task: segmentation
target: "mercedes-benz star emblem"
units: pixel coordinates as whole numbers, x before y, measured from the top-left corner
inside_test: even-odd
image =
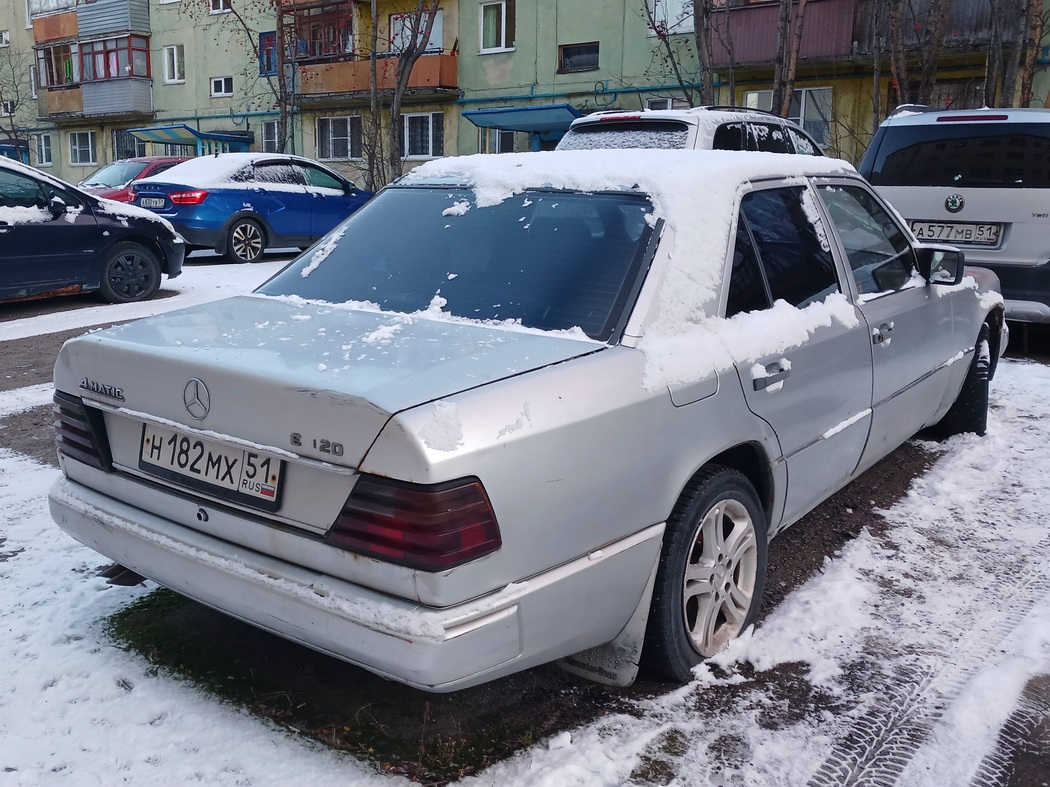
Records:
[[[210,408],[210,394],[204,382],[196,377],[189,381],[184,390],[184,403],[189,415],[198,420],[202,420],[208,415]]]
[[[951,194],[945,201],[945,207],[947,211],[954,214],[960,212],[963,208],[966,202],[961,194]]]

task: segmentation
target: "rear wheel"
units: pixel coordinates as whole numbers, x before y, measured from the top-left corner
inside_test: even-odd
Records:
[[[755,489],[745,476],[734,469],[717,466],[702,470],[687,486],[668,520],[648,621],[643,656],[648,669],[678,682],[692,679],[692,670],[703,658],[715,655],[756,619],[760,608],[767,562],[767,544],[764,514]]]
[[[159,289],[161,280],[161,265],[155,253],[146,247],[134,242],[127,241],[116,244],[105,253],[99,291],[102,298],[111,303],[123,303],[146,300],[154,296]]]
[[[238,219],[230,227],[227,236],[225,255],[231,262],[248,263],[257,261],[262,255],[265,248],[265,237],[261,226],[256,222],[250,219]]]
[[[973,357],[962,387],[954,403],[935,428],[937,436],[948,437],[958,434],[969,433],[984,435],[986,431],[989,396],[989,384],[991,364],[991,351],[989,341],[990,330],[987,324],[983,324],[979,333]]]

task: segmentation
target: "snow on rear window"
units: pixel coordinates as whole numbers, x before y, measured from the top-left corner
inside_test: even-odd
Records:
[[[688,126],[683,123],[655,122],[647,121],[610,122],[606,121],[577,127],[569,130],[557,146],[559,150],[625,149],[629,148],[652,149],[682,149],[688,145]]]

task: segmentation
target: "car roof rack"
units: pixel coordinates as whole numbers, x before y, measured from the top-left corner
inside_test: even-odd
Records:
[[[893,117],[899,113],[906,112],[914,113],[915,112],[921,112],[925,113],[930,112],[937,112],[944,111],[943,109],[920,104],[903,104],[897,106],[887,117],[887,119]]]
[[[768,115],[782,120],[785,119],[771,111],[757,108],[736,106],[734,105],[710,105],[708,106],[698,107],[699,109],[723,111],[733,111],[743,113],[755,113]]]

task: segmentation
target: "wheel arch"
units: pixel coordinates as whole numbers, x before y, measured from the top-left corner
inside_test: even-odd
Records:
[[[688,483],[683,487],[681,495],[692,481],[703,471],[713,466],[722,466],[736,470],[746,477],[755,489],[765,514],[767,529],[771,524],[775,498],[774,491],[774,479],[771,464],[761,445],[755,442],[746,442],[725,450],[706,461],[690,478]]]
[[[101,279],[102,265],[108,253],[119,244],[127,242],[135,243],[144,247],[155,255],[161,268],[161,272],[166,275],[170,273],[166,253],[156,238],[145,234],[135,233],[130,233],[112,239],[108,244],[99,250],[97,257],[98,262],[97,269],[98,278]]]

